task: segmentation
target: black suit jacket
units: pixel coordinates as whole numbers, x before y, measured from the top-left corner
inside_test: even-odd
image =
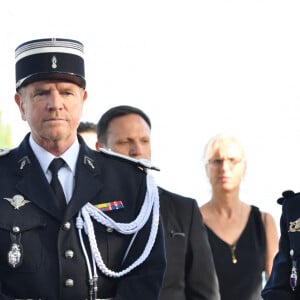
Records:
[[[79,300],[88,299],[88,274],[86,262],[79,241],[76,225],[76,218],[80,209],[88,202],[92,204],[106,203],[116,200],[122,200],[124,209],[107,212],[109,216],[118,222],[128,222],[134,220],[141,207],[144,199],[146,187],[146,172],[133,163],[89,149],[79,136],[81,146],[76,168],[74,192],[65,212],[57,211],[53,204],[53,193],[47,180],[35,156],[30,147],[27,136],[19,146],[6,155],[0,157],[0,299],[15,299]],[[118,279],[108,278],[98,268],[98,298],[108,298],[112,297],[116,300],[148,299],[153,300],[157,299],[165,268],[164,245],[162,228],[160,228],[153,248],[149,256],[143,264],[134,269],[127,275]],[[140,255],[148,239],[152,217],[138,234],[124,263],[121,262],[132,237],[123,235],[93,220],[97,245],[104,261],[111,270],[118,271],[124,269]],[[15,268],[8,265],[8,254],[15,241],[22,246],[22,263]],[[31,201],[17,209],[6,199],[11,199],[16,195],[22,195],[24,199]]]
[[[163,223],[165,238],[167,263],[167,267],[163,285],[159,300],[220,300],[219,288],[211,251],[206,230],[202,220],[202,216],[198,206],[196,200],[184,197],[159,188],[161,218]]]

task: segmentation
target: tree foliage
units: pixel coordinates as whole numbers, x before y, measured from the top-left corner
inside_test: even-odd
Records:
[[[0,110],[0,148],[8,148],[12,147],[11,126],[8,124],[6,124],[2,122],[2,115]]]

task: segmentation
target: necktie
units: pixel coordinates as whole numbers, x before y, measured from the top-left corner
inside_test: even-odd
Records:
[[[56,195],[56,205],[59,209],[64,210],[66,206],[66,200],[64,192],[61,184],[58,177],[58,172],[61,167],[65,164],[65,161],[61,158],[54,158],[49,166],[49,170],[50,170],[52,174],[52,178],[50,184],[53,190]]]

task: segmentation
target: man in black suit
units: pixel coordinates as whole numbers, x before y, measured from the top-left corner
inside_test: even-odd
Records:
[[[194,199],[184,197],[159,188],[160,208],[163,223],[165,238],[167,263],[167,267],[163,285],[159,299],[162,300],[215,300],[220,299],[216,273],[205,227],[197,203]],[[129,156],[135,159],[146,159],[150,161],[151,157],[151,123],[149,117],[141,110],[137,108],[129,106],[118,106],[110,109],[103,114],[97,125],[97,137],[98,141],[96,145],[97,149],[105,148],[121,154]]]
[[[103,152],[92,151],[77,134],[77,129],[87,94],[85,87],[83,52],[83,45],[77,41],[66,39],[43,39],[30,41],[19,46],[16,50],[16,89],[15,100],[18,106],[23,120],[27,121],[31,130],[18,147],[10,151],[0,151],[0,299],[70,300],[97,299],[131,300],[136,299],[157,300],[165,271],[165,252],[162,228],[159,224],[159,207],[158,190],[152,177],[147,174],[144,163],[128,160]]]

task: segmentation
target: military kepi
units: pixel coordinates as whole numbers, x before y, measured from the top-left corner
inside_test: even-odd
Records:
[[[80,42],[75,40],[58,38],[49,38],[45,39],[39,39],[26,42],[17,47],[15,51],[16,69],[16,90],[30,83],[41,80],[55,79],[72,82],[84,88],[86,84],[84,67],[83,44]]]

